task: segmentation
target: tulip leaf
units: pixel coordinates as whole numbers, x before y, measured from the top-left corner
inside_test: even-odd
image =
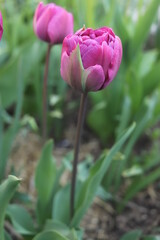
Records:
[[[47,221],[44,228],[45,231],[55,231],[68,238],[71,240],[76,240],[81,239],[82,233],[81,229],[76,231],[77,230],[72,229],[72,230],[66,225],[59,221],[55,220],[51,219],[53,220],[47,220]]]
[[[16,231],[21,234],[28,235],[33,235],[35,233],[34,224],[32,219],[28,212],[27,213],[26,209],[21,206],[14,204],[8,205],[6,215],[9,217]]]
[[[160,240],[160,236],[146,236],[148,237],[144,237],[143,240]]]
[[[51,200],[52,195],[56,178],[57,169],[56,166],[55,160],[53,157],[52,151],[53,147],[53,143],[52,140],[49,140],[45,145],[43,148],[41,156],[36,169],[35,178],[35,183],[38,195],[37,209],[38,219],[41,225],[44,222],[46,217],[48,217],[48,214],[50,214],[48,210],[49,208],[49,204]]]
[[[70,207],[69,201],[70,197],[70,186],[68,185],[59,190],[56,194],[54,198],[52,212],[52,218],[62,222],[66,224],[69,224],[70,220],[70,211],[69,213]]]
[[[142,231],[140,230],[136,230],[132,231],[128,233],[127,233],[121,238],[119,239],[122,240],[140,240],[141,234],[142,236]]]
[[[160,61],[158,61],[151,69],[142,79],[141,81],[142,81],[144,88],[144,94],[146,95],[152,93],[154,89],[156,89],[157,86],[160,85],[159,79],[160,73]]]
[[[33,240],[70,240],[70,239],[60,234],[59,232],[55,231],[47,231],[40,233],[35,237],[34,236]]]
[[[126,191],[123,201],[120,207],[119,208],[121,211],[124,205],[125,207],[125,205],[128,201],[129,200],[135,196],[137,192],[140,192],[138,191],[142,190],[150,184],[154,182],[159,178],[160,174],[160,170],[158,167],[157,169],[153,171],[149,174],[145,176],[144,175],[144,174],[141,176],[136,177],[136,178],[128,188]]]
[[[5,231],[5,240],[12,240],[9,234]]]
[[[20,59],[21,59],[23,63],[22,68],[23,76],[21,76],[21,80],[25,87],[29,82],[29,80],[28,75],[35,71],[35,68],[39,66],[39,63],[42,58],[44,54],[44,48],[41,43],[33,41],[33,38],[29,41],[24,42],[20,49],[19,46],[15,54],[11,54],[13,55],[5,65],[1,67],[0,72],[0,93],[2,101],[3,107],[9,107],[12,103],[16,101],[17,97],[17,91],[15,87],[16,85],[17,87],[17,77],[19,69],[17,67]],[[41,48],[41,51],[38,50]],[[29,62],[30,64],[27,63]],[[7,96],[6,94],[7,91]]]
[[[3,240],[5,239],[4,234],[4,226],[3,228],[6,211],[6,207],[7,208],[9,202],[13,196],[17,188],[19,183],[20,183],[20,179],[17,178],[17,177],[10,175],[7,180],[4,181],[0,186],[0,239]]]
[[[135,127],[135,122],[123,135],[117,143],[113,146],[109,152],[108,154],[104,153],[101,157],[93,166],[90,171],[90,173],[87,179],[82,184],[81,188],[77,197],[78,200],[76,204],[75,213],[71,222],[71,226],[76,228],[79,224],[88,207],[89,207],[97,191],[101,181],[108,168],[109,167],[114,156],[120,149],[124,143],[130,135]]]
[[[137,22],[137,23],[133,37],[131,42],[130,49],[131,58],[133,58],[133,55],[135,55],[135,53],[139,51],[140,48],[144,42],[150,29],[152,23],[158,9],[159,3],[159,1],[158,0],[156,1],[151,1],[146,10],[144,15],[140,16]]]
[[[21,69],[22,65],[22,61],[20,60],[18,64],[18,86],[16,90],[17,102],[15,111],[14,118],[15,119],[11,120],[12,124],[10,122],[10,125],[7,130],[4,131],[4,127],[3,112],[5,112],[2,107],[0,102],[0,145],[0,180],[2,180],[5,174],[6,167],[8,156],[9,155],[13,140],[20,126],[19,120],[20,118],[22,106],[23,98],[23,92],[24,88],[22,78],[21,80],[22,75],[22,71]],[[1,93],[0,96],[1,98]]]

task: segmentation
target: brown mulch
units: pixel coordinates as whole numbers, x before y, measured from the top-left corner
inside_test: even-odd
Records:
[[[90,207],[81,224],[81,228],[85,229],[84,234],[84,240],[119,240],[122,235],[127,232],[136,229],[141,229],[145,235],[146,234],[156,233],[157,229],[160,225],[160,184],[156,183],[155,185],[148,187],[145,191],[141,192],[131,201],[127,205],[121,214],[116,213],[114,204],[111,202],[105,202],[97,197],[95,199],[91,207]],[[24,179],[20,189],[23,191],[28,192],[33,195],[35,194],[34,189],[34,171],[36,166],[37,160],[39,157],[42,146],[42,142],[39,136],[35,134],[24,131],[22,131],[18,136],[14,143],[12,151],[9,162],[8,171],[14,167],[14,171],[16,175]],[[81,152],[80,159],[83,159],[85,154],[88,152],[90,152],[95,155],[100,151],[100,147],[97,141],[94,140],[88,144],[82,144],[81,148]],[[54,151],[54,155],[59,163],[64,155],[67,153],[68,149],[61,147],[55,147]],[[65,135],[69,139],[71,147],[74,144],[73,141],[74,138],[70,131]],[[71,176],[65,176],[65,180]],[[67,134],[71,134],[71,136],[68,136]]]

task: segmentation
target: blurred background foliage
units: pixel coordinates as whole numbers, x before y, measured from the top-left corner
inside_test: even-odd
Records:
[[[117,192],[121,184],[121,179],[130,178],[131,182],[126,192],[125,201],[133,197],[135,193],[148,184],[155,181],[160,175],[160,171],[156,168],[160,163],[159,155],[160,150],[156,143],[160,137],[160,133],[156,127],[160,119],[160,35],[160,24],[159,1],[151,0],[54,0],[55,3],[64,7],[73,13],[75,22],[74,29],[75,31],[83,26],[97,28],[106,25],[113,28],[116,35],[121,38],[123,46],[123,57],[121,66],[116,78],[105,90],[95,93],[89,93],[90,102],[87,114],[87,123],[90,130],[96,134],[102,145],[110,147],[115,140],[119,139],[124,130],[134,121],[137,123],[136,128],[134,132],[123,149],[123,155],[119,154],[112,162],[109,173],[107,173],[102,182],[103,188],[113,194]],[[0,0],[0,9],[2,13],[4,21],[4,34],[0,46],[0,156],[5,155],[0,159],[2,168],[1,178],[4,171],[9,151],[11,144],[7,144],[8,148],[4,151],[2,146],[6,145],[7,138],[13,140],[20,126],[24,122],[30,124],[33,129],[36,129],[36,123],[39,127],[41,117],[42,93],[42,84],[47,44],[36,38],[33,31],[33,15],[39,0]],[[56,139],[61,139],[65,121],[64,110],[72,108],[73,114],[76,107],[79,96],[75,99],[71,98],[71,102],[66,102],[67,96],[71,91],[61,78],[59,69],[60,68],[61,44],[52,48],[49,72],[49,83],[48,87],[49,99],[49,113],[48,119],[49,129],[54,132],[53,137]],[[145,174],[148,178],[148,182],[144,180],[138,188],[136,183],[143,180]],[[138,141],[141,136],[146,136],[141,139],[141,146]],[[11,133],[6,132],[15,126]],[[142,151],[138,152],[139,148],[145,149]],[[150,145],[146,145],[148,138]],[[46,3],[52,1],[43,1]]]

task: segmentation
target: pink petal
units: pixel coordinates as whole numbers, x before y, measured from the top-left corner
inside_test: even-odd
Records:
[[[100,65],[94,65],[96,66],[89,67],[89,68],[84,70],[85,72],[86,78],[84,84],[85,91],[96,91],[100,90],[104,83],[105,79],[105,77],[103,69]]]
[[[66,36],[63,42],[62,53],[66,51],[69,56],[70,54],[76,47],[79,42],[79,40],[78,36],[74,35],[70,35],[72,34],[68,35],[67,38]]]
[[[103,56],[102,48],[101,46],[97,44],[93,45],[89,45],[85,50],[86,50],[84,53],[83,48],[84,47],[82,47],[84,43],[79,46],[82,48],[83,55],[80,56],[82,56],[82,60],[84,68],[87,69],[88,67],[96,65],[96,64],[101,65],[102,63],[102,54]]]
[[[111,47],[110,48],[106,42],[103,42],[102,45],[103,52],[102,65],[104,71],[105,77],[108,73],[108,69],[111,62],[111,61],[113,54],[113,49]]]
[[[47,8],[46,8],[40,16],[37,21],[35,25],[34,24],[34,28],[35,32],[40,39],[45,41],[50,42],[50,40],[48,34],[48,25],[52,17],[55,10],[54,6],[52,6]]]
[[[0,11],[0,40],[1,40],[3,32],[3,21],[2,16]]]
[[[116,36],[115,39],[113,55],[113,57],[111,61],[110,67],[108,71],[108,75],[109,81],[110,82],[114,79],[117,73],[120,66],[120,65],[122,58],[122,44],[120,38]],[[109,84],[107,83],[106,83],[105,86]]]
[[[61,67],[60,69],[61,75],[64,81],[65,81],[70,85],[71,85],[70,80],[71,71],[70,73],[71,68],[70,65],[70,61],[69,57],[65,51],[62,55],[61,60]]]
[[[64,39],[68,34],[72,34],[73,32],[73,18],[72,14],[68,13],[63,9],[59,7],[56,7],[56,11],[55,15],[54,15],[49,23],[48,28],[48,34],[51,41],[51,43],[57,44],[58,43],[62,43]]]

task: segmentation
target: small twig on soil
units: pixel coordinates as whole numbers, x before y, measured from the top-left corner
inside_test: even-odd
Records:
[[[10,233],[10,235],[18,240],[24,240],[24,238],[15,231],[12,226],[8,221],[5,221],[5,224],[4,224],[6,231]]]

